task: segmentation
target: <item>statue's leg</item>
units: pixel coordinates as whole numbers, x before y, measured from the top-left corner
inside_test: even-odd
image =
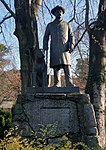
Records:
[[[48,79],[47,74],[47,65],[44,66],[43,75],[43,87],[47,87],[48,85],[48,81],[47,77]]]
[[[54,86],[59,87],[61,87],[61,83],[60,78],[61,80],[60,75],[60,67],[56,66],[52,69],[54,69]]]
[[[67,87],[71,87],[75,85],[72,84],[71,73],[71,69],[70,65],[64,65],[63,67],[65,75],[66,85]]]
[[[36,87],[36,72],[32,72],[32,87]]]

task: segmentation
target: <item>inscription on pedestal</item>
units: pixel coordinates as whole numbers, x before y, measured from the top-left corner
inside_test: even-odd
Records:
[[[41,111],[41,120],[43,125],[51,124],[55,124],[58,125],[58,132],[59,130],[62,131],[68,132],[70,130],[70,126],[69,122],[70,118],[70,109],[68,108],[50,108],[44,107],[46,108],[42,108]]]
[[[76,104],[71,101],[57,100],[51,100],[45,99],[47,100],[42,100],[42,102],[38,100],[37,99],[35,104],[35,102],[25,104],[24,106],[26,114],[27,115],[31,125],[33,129],[37,130],[35,131],[39,130],[40,125],[56,124],[58,128],[57,127],[58,133],[70,132],[68,131],[73,132],[75,133],[79,131],[79,126],[78,122],[77,111]]]

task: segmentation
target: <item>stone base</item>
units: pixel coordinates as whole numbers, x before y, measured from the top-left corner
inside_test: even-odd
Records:
[[[45,94],[39,93],[35,93],[37,94],[33,94],[19,95],[17,102],[13,110],[13,125],[19,125],[20,130],[24,131],[23,132],[23,136],[29,137],[31,135],[31,131],[38,132],[40,128],[42,125],[46,126],[53,125],[57,126],[56,128],[56,132],[52,135],[50,136],[59,136],[64,134],[68,132],[71,140],[72,142],[76,142],[81,141],[89,145],[90,146],[97,146],[98,141],[97,140],[97,131],[95,115],[92,104],[90,102],[89,97],[88,95],[80,94],[75,94],[49,93],[43,93]],[[89,136],[91,140],[92,138],[92,142],[90,144]]]
[[[75,86],[69,88],[67,87],[43,87],[45,88],[41,87],[36,88],[34,87],[28,87],[27,89],[27,93],[33,94],[34,93],[79,93],[79,87],[73,87]]]

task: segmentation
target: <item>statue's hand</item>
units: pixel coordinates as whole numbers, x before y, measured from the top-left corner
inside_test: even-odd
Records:
[[[70,46],[69,51],[70,53],[73,52],[74,48],[74,44],[71,44],[71,48]]]
[[[71,53],[73,50],[74,49],[69,49],[69,53]]]

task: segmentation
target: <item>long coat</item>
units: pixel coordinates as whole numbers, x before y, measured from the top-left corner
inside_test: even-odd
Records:
[[[48,50],[48,46],[49,36],[51,40],[50,43],[50,67],[53,68],[54,66],[61,65],[71,65],[71,61],[69,49],[71,49],[72,43],[72,32],[70,27],[69,24],[64,21],[63,20],[59,21],[55,19],[54,21],[48,24],[46,29],[43,41],[43,48],[44,50]]]

